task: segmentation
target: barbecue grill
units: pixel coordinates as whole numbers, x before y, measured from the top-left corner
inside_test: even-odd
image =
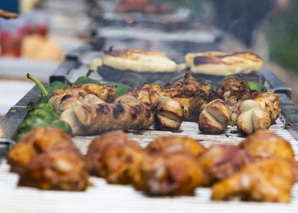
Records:
[[[16,187],[17,175],[9,172],[9,168],[4,158],[6,153],[14,142],[17,127],[27,115],[27,105],[31,102],[37,102],[41,96],[39,89],[36,85],[16,104],[12,107],[0,122],[0,155],[2,159],[0,166],[0,185],[2,192],[0,196],[1,203],[0,208],[1,212],[100,212],[137,212],[151,212],[155,211],[172,212],[179,212],[183,211],[192,212],[234,212],[296,212],[298,208],[298,183],[293,187],[291,204],[260,203],[232,201],[226,202],[218,202],[210,201],[211,190],[206,188],[198,188],[193,197],[172,197],[156,198],[148,197],[136,191],[130,186],[108,185],[103,178],[90,178],[94,185],[85,192],[70,192],[42,191],[31,188]],[[57,81],[63,82],[68,81],[73,82],[79,77],[87,74],[90,64],[94,58],[100,58],[105,50],[112,46],[117,47],[146,49],[150,46],[153,50],[169,52],[169,57],[181,63],[186,53],[193,51],[199,51],[218,50],[221,34],[218,30],[196,31],[187,30],[184,34],[176,31],[171,33],[160,29],[166,22],[167,18],[163,17],[163,23],[156,23],[156,20],[151,20],[151,27],[159,28],[155,31],[148,29],[150,23],[142,18],[143,25],[139,23],[121,29],[117,29],[118,24],[123,22],[123,15],[114,16],[111,12],[102,16],[109,22],[111,26],[99,27],[93,31],[93,41],[97,45],[89,45],[83,46],[67,54],[63,63],[50,75],[50,82]],[[265,69],[261,71],[259,77],[268,89],[280,95],[279,101],[282,112],[280,117],[270,129],[276,131],[276,133],[290,142],[298,160],[298,108],[291,102],[291,89],[270,71]],[[238,144],[244,137],[238,133],[234,127],[230,127],[223,133],[219,135],[210,135],[199,133],[197,124],[192,122],[183,122],[179,132],[157,131],[152,128],[148,130],[127,132],[129,138],[138,142],[144,147],[157,136],[171,135],[190,136],[199,141],[207,147],[216,144]],[[90,143],[95,136],[77,136],[72,139],[84,155]],[[90,77],[101,81],[105,81],[97,72],[93,72]],[[181,14],[180,24],[188,20],[189,16]],[[147,30],[154,33],[148,35]],[[140,25],[142,31],[138,33]],[[102,1],[106,4],[110,1]]]

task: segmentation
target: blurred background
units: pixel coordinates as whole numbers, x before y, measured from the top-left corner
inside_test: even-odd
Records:
[[[90,44],[100,50],[113,46],[118,49],[123,48],[156,49],[165,51],[169,56],[180,63],[184,60],[183,54],[188,52],[214,50],[220,50],[229,52],[242,51],[251,51],[259,55],[264,61],[264,69],[268,69],[273,72],[292,89],[292,100],[298,106],[298,13],[298,1],[290,0],[154,0],[0,0],[0,9],[16,13],[20,16],[16,19],[8,19],[0,18],[0,118],[13,105],[31,89],[33,84],[24,77],[29,72],[45,82],[49,82],[49,77],[64,59],[65,54],[79,47]],[[148,38],[146,42],[139,39],[147,36]]]

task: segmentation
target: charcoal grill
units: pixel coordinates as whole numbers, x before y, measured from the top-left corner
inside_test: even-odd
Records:
[[[9,167],[6,163],[4,156],[14,142],[16,129],[19,124],[25,117],[27,113],[27,103],[39,101],[40,93],[39,89],[35,86],[14,106],[11,108],[0,123],[0,131],[1,135],[0,144],[0,154],[2,158],[0,166],[0,185],[2,192],[0,195],[0,200],[3,201],[0,207],[0,212],[95,212],[99,211],[106,212],[134,212],[138,211],[145,212],[159,211],[168,212],[179,212],[183,211],[192,212],[229,212],[233,211],[250,212],[296,212],[298,207],[298,185],[296,184],[292,191],[292,200],[290,204],[256,203],[251,202],[249,203],[237,201],[223,202],[216,202],[210,201],[211,191],[206,188],[198,188],[195,192],[195,196],[191,197],[177,197],[155,198],[147,197],[141,193],[136,191],[130,186],[108,185],[102,178],[90,178],[95,187],[90,188],[85,192],[78,193],[70,192],[41,191],[34,188],[16,187],[18,176],[9,172]],[[275,130],[277,134],[290,141],[296,155],[298,161],[298,110],[291,100],[291,89],[268,70],[264,70],[260,73],[265,80],[264,83],[267,88],[280,95],[280,105],[282,112],[280,117],[275,124],[271,126],[270,130]],[[207,147],[214,144],[237,144],[244,138],[237,133],[233,127],[229,127],[226,132],[220,135],[213,135],[199,134],[197,123],[187,122],[183,122],[180,131],[176,133],[165,131],[157,131],[153,129],[142,131],[128,131],[129,138],[138,142],[144,147],[155,138],[162,135],[173,135],[190,136],[200,141]],[[80,48],[66,56],[66,60],[60,66],[50,77],[50,81],[64,81],[66,80],[73,81],[78,77],[87,73],[90,64],[93,58],[101,55],[101,52],[93,49],[89,46]],[[95,136],[78,136],[73,138],[74,142],[81,151],[85,153],[90,142]],[[101,78],[97,73],[93,73],[91,77],[100,80]]]
[[[148,197],[136,191],[130,186],[108,185],[104,179],[92,177],[91,182],[95,185],[84,192],[70,192],[42,191],[32,188],[16,187],[18,176],[9,172],[9,167],[6,162],[5,155],[14,142],[17,127],[27,115],[27,104],[38,101],[41,95],[39,89],[35,86],[16,104],[8,112],[0,122],[0,186],[1,190],[0,197],[1,202],[0,212],[73,212],[161,212],[256,212],[297,212],[298,206],[298,183],[293,187],[291,204],[260,203],[232,201],[228,202],[214,202],[210,200],[212,190],[205,188],[198,188],[195,192],[195,196],[189,197],[174,197],[156,198]],[[66,55],[65,60],[50,76],[50,82],[57,81],[63,82],[68,81],[73,82],[79,77],[86,74],[93,59],[102,57],[102,51],[112,46],[116,48],[131,48],[148,49],[148,47],[159,47],[155,50],[169,52],[169,57],[178,62],[182,62],[186,53],[199,51],[218,50],[218,44],[221,34],[217,31],[210,31],[200,32],[202,36],[192,37],[192,33],[173,37],[177,32],[171,34],[159,28],[163,23],[150,24],[158,29],[155,39],[144,36],[140,39],[140,35],[133,33],[138,26],[148,27],[145,19],[141,21],[144,25],[136,24],[130,26],[125,35],[120,38],[118,34],[123,34],[123,29],[115,32],[115,28],[103,27],[94,30],[94,40],[102,43],[96,43],[96,49],[89,45],[80,47]],[[290,142],[298,160],[298,108],[291,102],[291,90],[285,83],[281,81],[269,70],[263,70],[260,74],[260,78],[264,79],[264,85],[270,90],[280,95],[280,105],[282,112],[280,117],[270,129],[276,131],[276,133]],[[200,141],[207,147],[214,144],[237,144],[244,139],[233,127],[229,127],[223,134],[217,135],[200,134],[196,123],[188,122],[183,122],[179,132],[159,131],[152,129],[144,131],[127,131],[129,138],[138,142],[144,147],[155,138],[162,135],[171,135],[190,136]],[[85,154],[91,141],[95,136],[77,136],[73,139],[78,148]],[[103,16],[112,25],[116,26],[123,21],[121,16],[113,16],[109,13]],[[104,80],[96,73],[92,73],[91,77],[98,80]],[[106,3],[111,1],[102,1]]]

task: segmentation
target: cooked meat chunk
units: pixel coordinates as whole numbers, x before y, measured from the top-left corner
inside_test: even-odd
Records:
[[[241,103],[239,111],[240,113],[237,119],[237,128],[242,132],[246,134],[251,134],[255,132],[257,130],[263,129],[264,130],[269,129],[271,124],[271,118],[269,112],[262,108],[259,103],[253,100],[246,100]]]
[[[298,174],[297,163],[291,159],[279,158],[270,159],[261,161],[256,163],[250,164],[246,166],[241,170],[230,177],[220,182],[215,184],[212,188],[212,200],[226,200],[235,197],[239,196],[242,200],[248,200],[268,202],[280,202],[285,203],[290,202],[291,198],[291,189],[294,184],[298,181]]]
[[[151,155],[166,155],[183,154],[190,155],[196,157],[203,153],[205,149],[203,145],[202,145],[197,141],[192,138],[188,137],[170,136],[162,136],[157,138],[148,145],[145,149],[146,152]]]
[[[279,117],[281,110],[279,106],[279,95],[274,93],[270,91],[265,93],[260,93],[254,100],[258,102],[264,110],[266,110],[270,115],[272,123],[274,123],[277,118]]]
[[[179,102],[167,97],[162,97],[158,98],[153,107],[154,108],[155,120],[155,127],[156,129],[165,130],[169,130],[174,131],[178,130],[183,120],[183,107]]]
[[[289,142],[276,134],[273,131],[259,130],[254,133],[254,134],[249,136],[243,141],[239,144],[239,147],[247,152],[250,156],[256,160],[261,160],[276,157],[280,157],[294,159],[295,156],[291,146]]]
[[[144,154],[139,146],[136,142],[128,140],[124,132],[119,130],[107,133],[93,140],[90,145],[87,153],[85,159],[86,164],[88,169],[90,173],[104,177],[110,183],[127,184],[131,183],[134,176],[136,172],[136,168],[140,162],[143,158]]]
[[[71,149],[63,148],[61,149],[57,149],[41,153],[40,155],[33,157],[28,165],[24,169],[20,174],[19,185],[24,186],[29,186],[34,187],[45,190],[51,189],[52,190],[82,191],[86,190],[89,184],[89,177],[86,169],[84,161],[75,153]]]
[[[248,84],[245,80],[241,79],[232,78],[226,80],[222,82],[220,86],[218,87],[217,92],[218,95],[225,100],[225,101],[229,106],[231,110],[231,119],[230,124],[235,126],[237,118],[240,113],[239,110],[241,104],[244,100],[253,99],[257,97],[261,92],[259,91],[250,90],[250,88]]]
[[[60,89],[53,91],[52,96],[61,95],[71,95],[77,97],[84,96],[87,94],[92,94],[96,96],[102,100],[107,102],[110,103],[114,102],[116,98],[116,88],[117,87],[104,85],[105,86],[100,86],[96,84],[80,84],[76,83],[74,84],[70,84],[72,85],[68,88],[64,90],[62,89]]]
[[[110,104],[106,103],[102,104],[82,105],[76,105],[66,110],[61,114],[60,119],[66,122],[71,126],[73,134],[83,135],[99,133],[106,131],[114,130],[119,129],[125,130],[144,129],[148,129],[154,122],[154,115],[152,110],[150,106],[130,95],[125,95],[131,98],[126,98],[121,95],[121,100],[114,102],[116,103]]]
[[[246,152],[240,149],[235,145],[215,145],[217,146],[212,146],[202,153],[199,158],[199,162],[203,168],[205,174],[204,185],[211,185],[216,182],[227,178],[232,175],[236,172],[240,170],[244,165],[253,161],[249,157]]]
[[[199,116],[199,123],[198,121],[200,131],[204,133],[217,134],[218,134],[224,131],[227,127],[228,123],[229,123],[231,114],[229,106],[222,100],[220,99],[215,99],[207,104]]]
[[[175,154],[177,155],[159,156],[146,156],[139,166],[139,170],[137,174],[134,178],[134,185],[137,190],[141,190],[148,195],[153,196],[180,195],[193,195],[195,188],[201,185],[203,180],[203,171],[193,156],[186,155],[182,154]]]
[[[7,159],[11,167],[11,171],[15,172],[19,172],[23,170],[23,168],[27,166],[32,158],[44,152],[56,149],[64,148],[68,148],[72,150],[80,156],[80,153],[73,143],[70,136],[64,133],[61,129],[55,128],[40,128],[33,130],[21,141],[15,144],[9,152]]]
[[[162,96],[163,96],[164,93],[162,89],[157,85],[144,84],[141,88],[131,89],[126,92],[127,95],[135,95],[138,99],[151,105],[154,105],[158,98]]]

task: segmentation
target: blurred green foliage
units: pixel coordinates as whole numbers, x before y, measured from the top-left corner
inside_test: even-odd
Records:
[[[292,1],[290,8],[281,16],[272,22],[271,30],[270,35],[270,56],[272,60],[287,68],[292,69],[298,71],[298,12],[297,14],[298,8],[298,1]]]

